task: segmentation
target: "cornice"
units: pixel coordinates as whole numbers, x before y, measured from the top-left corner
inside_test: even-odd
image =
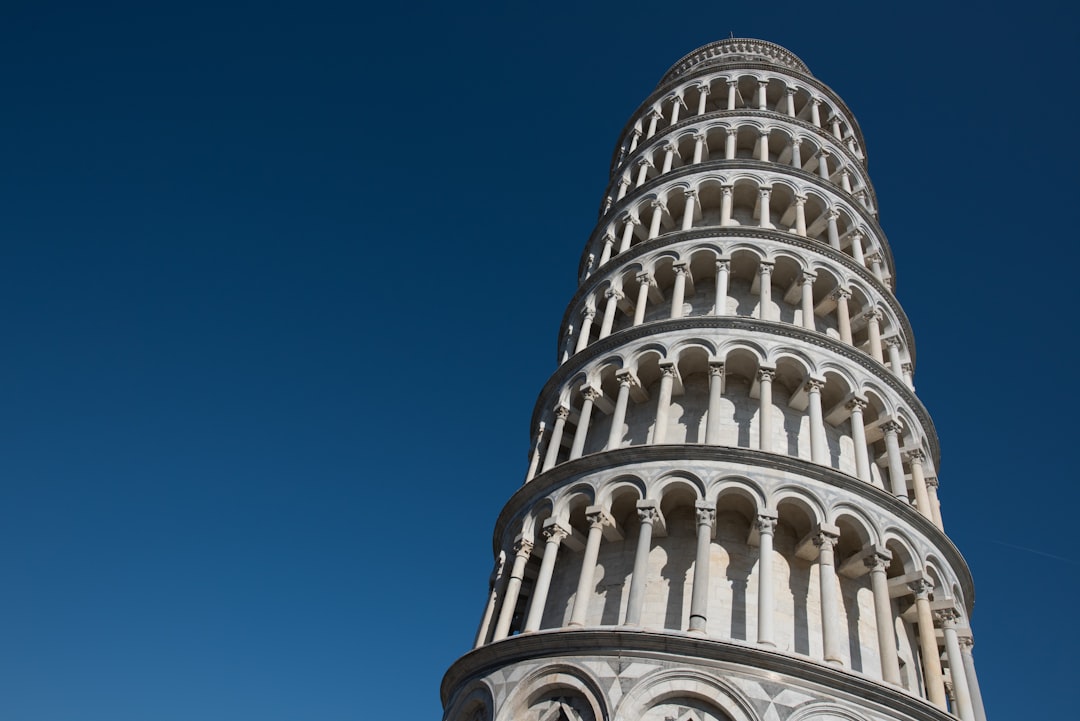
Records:
[[[685,129],[699,122],[732,118],[754,118],[785,122],[810,132],[822,139],[828,140],[833,147],[839,147],[841,151],[860,171],[876,207],[878,207],[877,198],[868,170],[861,159],[857,156],[841,141],[825,128],[820,128],[806,121],[773,111],[765,111],[755,109],[717,110],[703,115],[694,115],[681,119],[677,124],[664,128],[651,138],[645,139],[633,153],[628,155],[617,165],[613,164],[609,171],[609,181],[605,189],[605,196],[613,189],[612,184],[616,177],[616,173],[625,165],[641,154],[656,141],[666,136]]]
[[[462,689],[467,681],[511,664],[536,659],[551,659],[563,657],[602,656],[620,657],[637,655],[664,661],[686,662],[689,658],[695,664],[722,669],[733,665],[744,668],[747,674],[782,675],[813,685],[830,695],[841,694],[858,701],[878,705],[883,713],[891,711],[915,721],[955,721],[954,717],[923,699],[895,686],[887,685],[862,674],[777,650],[748,644],[693,635],[683,632],[659,632],[623,627],[598,627],[600,628],[547,630],[513,636],[470,651],[455,662],[445,674],[441,686],[441,698],[444,708],[448,706],[456,689]]]
[[[560,325],[557,347],[561,353],[561,345],[571,313],[584,297],[608,277],[609,273],[620,265],[631,262],[651,252],[683,242],[726,238],[765,240],[799,248],[815,253],[841,265],[856,274],[871,287],[875,288],[891,309],[902,327],[913,369],[916,363],[914,333],[905,312],[890,288],[879,280],[867,269],[858,265],[853,259],[823,243],[789,233],[761,228],[710,226],[685,231],[676,230],[633,246],[627,251],[612,257],[606,264],[595,269],[587,281],[580,283],[564,312]],[[888,251],[887,242],[883,247]]]
[[[497,557],[509,523],[540,497],[587,474],[647,463],[663,462],[672,464],[691,461],[709,461],[767,468],[798,475],[849,493],[907,523],[937,548],[957,575],[967,607],[967,616],[971,616],[975,599],[974,583],[969,567],[959,550],[948,536],[915,508],[871,484],[837,470],[800,458],[753,449],[699,444],[659,444],[627,447],[585,455],[556,465],[516,490],[500,512],[493,534],[493,553]]]
[[[704,329],[721,329],[788,338],[817,346],[860,366],[904,400],[913,411],[926,433],[935,467],[940,470],[940,448],[935,426],[924,404],[905,383],[871,357],[847,344],[824,334],[781,322],[730,316],[692,316],[678,319],[655,321],[625,329],[593,342],[561,364],[552,374],[540,392],[532,414],[530,428],[535,428],[550,407],[550,399],[571,375],[599,356],[603,356],[633,341],[675,331],[700,331]]]

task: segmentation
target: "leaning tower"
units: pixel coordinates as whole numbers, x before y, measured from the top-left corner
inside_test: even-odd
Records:
[[[914,390],[915,349],[912,330],[894,293],[896,269],[879,218],[861,132],[847,106],[792,53],[768,42],[733,38],[699,48],[677,62],[633,115],[619,138],[598,219],[579,262],[579,284],[561,322],[557,368],[538,396],[526,482],[509,498],[495,525],[492,584],[474,647],[450,668],[441,687],[447,721],[709,721],[943,719],[986,720],[971,655],[972,578],[964,559],[944,532],[937,492],[938,439],[929,414]]]

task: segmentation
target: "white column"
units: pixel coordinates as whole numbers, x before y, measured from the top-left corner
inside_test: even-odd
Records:
[[[972,652],[973,640],[970,636],[960,636],[959,641],[964,669],[968,684],[976,721],[987,721],[986,715],[976,674]]]
[[[632,133],[631,137],[631,141],[628,152],[633,152],[638,147],[642,134],[640,128],[635,127]]]
[[[636,326],[640,325],[644,322],[647,306],[648,296],[653,282],[651,274],[647,272],[637,273],[636,279],[639,283],[637,301],[635,307],[635,312],[632,325]]]
[[[558,453],[560,449],[566,420],[569,416],[569,410],[564,406],[560,405],[555,410],[555,421],[551,437],[548,442],[546,453],[541,472],[545,472],[554,466],[557,460]]]
[[[605,293],[607,300],[601,327],[598,339],[602,339],[606,337],[611,333],[619,300],[623,299],[624,295],[620,290],[613,288],[608,288]]]
[[[895,622],[887,582],[886,573],[891,557],[888,551],[880,550],[864,559],[865,564],[870,570],[872,592],[874,601],[878,643],[883,680],[896,685],[901,684],[894,624]]]
[[[813,543],[818,549],[819,588],[820,592],[823,647],[823,657],[826,662],[838,665],[842,664],[840,636],[840,609],[838,601],[838,590],[835,566],[834,549],[839,539],[837,534],[829,531],[820,530],[813,538]]]
[[[696,552],[691,599],[690,619],[688,631],[692,633],[706,633],[709,588],[709,572],[712,534],[715,521],[715,509],[706,502],[698,501],[695,506],[697,526]]]
[[[871,271],[877,280],[883,283],[885,282],[883,272],[882,258],[877,252],[867,257],[871,265]]]
[[[763,320],[770,320],[771,312],[771,275],[773,263],[762,261],[759,267],[760,278],[759,289],[759,318]]]
[[[811,98],[811,120],[814,125],[819,128],[821,127],[820,108],[821,99],[816,98]]]
[[[909,584],[909,588],[914,592],[917,617],[917,623],[925,689],[928,700],[943,710],[948,710],[941,662],[929,597],[932,586],[926,579],[919,579]]]
[[[957,626],[959,615],[955,609],[945,609],[937,612],[942,624],[946,650],[957,708],[959,718],[963,721],[975,721],[975,716],[958,639]]]
[[[604,243],[600,259],[598,265],[602,266],[610,259],[616,238],[609,233],[604,236]]]
[[[721,187],[722,196],[721,203],[721,226],[729,226],[734,224],[732,217],[733,191],[733,186],[726,185]]]
[[[758,98],[758,110],[767,110],[767,95],[766,91],[767,87],[767,82],[759,81]]]
[[[806,196],[796,195],[794,199],[795,203],[796,224],[795,229],[797,234],[802,237],[806,237],[807,233],[805,209]]]
[[[837,225],[837,221],[839,217],[839,212],[834,209],[830,209],[827,214],[827,236],[830,247],[838,251],[840,250],[840,245]]]
[[[589,531],[583,555],[581,569],[570,620],[568,626],[581,626],[585,624],[589,602],[592,597],[592,589],[599,550],[604,528],[612,522],[610,516],[601,508],[597,506],[588,506],[586,510],[586,519],[589,524]]]
[[[792,118],[796,117],[794,96],[795,94],[795,88],[789,87],[786,90],[786,107],[787,115]]]
[[[856,263],[865,268],[865,261],[862,244],[862,234],[856,231],[856,232],[851,233],[850,238],[852,256]]]
[[[699,94],[697,112],[698,115],[703,115],[706,111],[706,105],[708,96],[710,91],[707,85],[699,86]]]
[[[657,125],[662,116],[660,112],[654,108],[649,115],[649,123],[645,138],[651,138],[655,133],[657,129]]]
[[[651,548],[651,539],[654,524],[661,518],[657,504],[653,501],[639,501],[637,505],[637,512],[639,520],[639,530],[627,606],[625,625],[635,626],[639,625],[646,587],[648,582],[648,559]]]
[[[526,483],[532,480],[538,472],[540,460],[540,449],[543,439],[546,425],[542,420],[539,424],[530,456],[530,461],[525,481]]]
[[[811,460],[816,463],[830,465],[821,401],[821,390],[826,383],[823,379],[810,378],[804,386],[808,392],[808,410],[810,425],[811,453]]]
[[[765,162],[769,162],[769,132],[766,130],[761,132],[759,140],[759,155],[758,160]]]
[[[814,307],[813,288],[813,284],[817,277],[815,273],[804,271],[801,277],[801,299],[802,321],[803,327],[809,330],[816,330]]]
[[[607,450],[613,450],[621,447],[624,425],[631,387],[637,385],[635,377],[629,369],[621,369],[615,373],[619,385],[619,389],[614,410],[611,419],[611,424],[607,446]]]
[[[868,337],[870,346],[870,353],[872,357],[880,363],[884,365],[883,351],[882,347],[880,331],[880,319],[882,315],[880,311],[876,309],[872,309],[866,312],[864,316],[867,322]]]
[[[496,626],[491,641],[497,641],[505,638],[508,634],[518,600],[525,567],[532,553],[533,547],[533,541],[519,537],[515,542],[514,548],[515,556],[508,584],[505,592]]]
[[[676,149],[672,143],[665,143],[663,147],[665,154],[662,166],[661,174],[669,173],[672,167]]]
[[[906,502],[908,498],[905,475],[903,469],[903,464],[899,446],[899,432],[902,428],[897,421],[889,421],[880,425],[884,435],[891,492],[898,498]]]
[[[728,81],[727,110],[736,110],[736,103],[737,81]]]
[[[849,193],[852,191],[850,180],[850,175],[847,169],[844,167],[841,171],[841,186],[843,190]]]
[[[840,124],[840,120],[837,115],[833,115],[830,121],[833,134],[838,140],[842,140],[842,134]]]
[[[792,151],[791,164],[793,168],[802,169],[801,146],[802,139],[797,137],[792,140]]]
[[[819,151],[819,158],[818,171],[821,178],[827,181],[829,180],[830,176],[828,165],[829,152],[823,149]]]
[[[775,369],[763,367],[758,370],[759,388],[759,440],[758,449],[764,451],[772,451],[772,381],[775,375]]]
[[[505,564],[505,557],[500,552],[500,557],[490,577],[489,584],[490,588],[489,599],[475,638],[474,648],[478,648],[486,642],[500,594],[500,587]]]
[[[927,477],[926,482],[930,499],[930,504],[934,523],[939,529],[943,531],[943,525],[940,501],[938,497],[938,491],[939,483],[937,477]]]
[[[621,200],[625,196],[628,191],[629,187],[631,183],[630,178],[624,175],[619,182],[619,188],[617,196],[617,200]]]
[[[682,230],[688,230],[692,228],[695,214],[695,209],[697,198],[697,190],[688,190],[684,191],[685,201],[681,227]]]
[[[661,444],[665,442],[668,429],[670,406],[676,370],[674,362],[667,360],[661,360],[659,364],[661,375],[657,401],[653,440],[653,444]]]
[[[698,133],[694,135],[695,141],[694,153],[692,163],[695,164],[701,163],[703,160],[706,147],[706,135],[702,133]]]
[[[595,309],[591,307],[586,307],[582,312],[583,319],[577,342],[575,349],[575,353],[579,352],[585,348],[589,343],[592,323],[595,316]]]
[[[666,207],[662,201],[654,200],[650,203],[653,209],[649,231],[648,235],[648,239],[652,239],[657,237],[661,228],[661,223],[663,215],[666,211]]]
[[[909,389],[914,390],[913,377],[913,366],[909,363],[904,363],[901,367],[904,380]]]
[[[737,130],[733,128],[729,128],[726,132],[725,147],[725,159],[730,160],[736,158],[736,152]]]
[[[637,163],[638,167],[638,174],[635,187],[641,187],[646,182],[648,175],[648,170],[652,165],[648,158],[640,158]]]
[[[624,225],[619,252],[622,253],[629,249],[632,243],[634,232],[634,226],[640,224],[640,221],[635,217],[629,214],[623,218]]]
[[[760,206],[759,209],[759,226],[763,228],[773,228],[775,227],[771,221],[770,212],[770,205],[771,187],[763,187],[759,189]]]
[[[836,312],[838,329],[841,340],[845,343],[852,345],[851,323],[848,305],[848,300],[851,295],[850,291],[842,288],[837,288],[833,293],[832,297],[836,300],[837,306]]]
[[[773,537],[777,522],[776,516],[762,514],[757,516],[756,525],[759,535],[758,584],[758,598],[757,621],[758,643],[769,646],[775,646],[774,623],[775,604],[774,597],[774,582],[772,569]]]
[[[550,518],[545,524],[542,532],[546,543],[543,557],[534,588],[530,605],[523,632],[530,632],[538,630],[545,610],[547,596],[557,556],[562,540],[570,534],[569,530],[560,525]]]
[[[680,109],[683,105],[683,101],[681,97],[675,96],[672,103],[671,118],[670,125],[674,125],[678,123],[680,114]]]
[[[673,265],[673,270],[675,274],[674,284],[672,294],[672,301],[670,318],[675,319],[683,317],[683,307],[685,295],[685,288],[687,276],[689,269],[686,263],[677,263]]]
[[[901,343],[899,336],[891,336],[882,342],[886,348],[888,353],[890,370],[898,377],[902,377],[901,361],[899,351]]]
[[[917,510],[926,518],[933,521],[933,516],[925,477],[924,466],[925,454],[920,448],[907,453],[912,477],[912,482]]]
[[[709,361],[709,394],[706,424],[706,444],[714,445],[719,443],[721,424],[721,409],[724,374],[724,364],[720,362]]]
[[[864,415],[863,411],[867,405],[867,400],[855,396],[846,404],[851,412],[850,420],[852,432],[852,439],[855,455],[857,477],[868,483],[872,483],[872,477],[869,462],[867,441],[865,435]]]
[[[601,395],[598,390],[589,386],[582,387],[583,403],[573,440],[568,461],[578,458],[582,455],[589,427],[591,415],[595,400]]]
[[[716,262],[716,296],[713,311],[713,315],[726,315],[726,310],[729,283],[730,261],[725,259],[718,259]]]

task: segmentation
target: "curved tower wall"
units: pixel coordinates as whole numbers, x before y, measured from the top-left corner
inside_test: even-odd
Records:
[[[972,580],[964,560],[944,532],[937,492],[938,441],[931,419],[914,390],[915,339],[894,291],[896,270],[878,215],[861,132],[842,100],[787,50],[763,41],[731,39],[700,48],[676,63],[634,114],[619,138],[598,220],[579,263],[579,286],[561,322],[557,369],[543,388],[533,414],[533,447],[525,483],[509,500],[496,523],[491,588],[474,649],[453,665],[442,684],[446,719],[484,720],[719,719],[985,719],[971,655]]]

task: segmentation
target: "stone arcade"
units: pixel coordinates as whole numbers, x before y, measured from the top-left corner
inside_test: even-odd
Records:
[[[943,719],[986,721],[972,658],[970,571],[943,529],[937,490],[938,440],[930,417],[914,391],[914,335],[894,294],[895,269],[869,177],[861,132],[844,103],[789,51],[767,42],[732,38],[699,48],[676,63],[630,120],[619,140],[599,220],[582,254],[578,289],[563,318],[558,367],[540,394],[533,417],[534,440],[526,481],[500,513],[494,533],[495,568],[475,647],[447,671],[441,693],[447,721],[711,721]]]

